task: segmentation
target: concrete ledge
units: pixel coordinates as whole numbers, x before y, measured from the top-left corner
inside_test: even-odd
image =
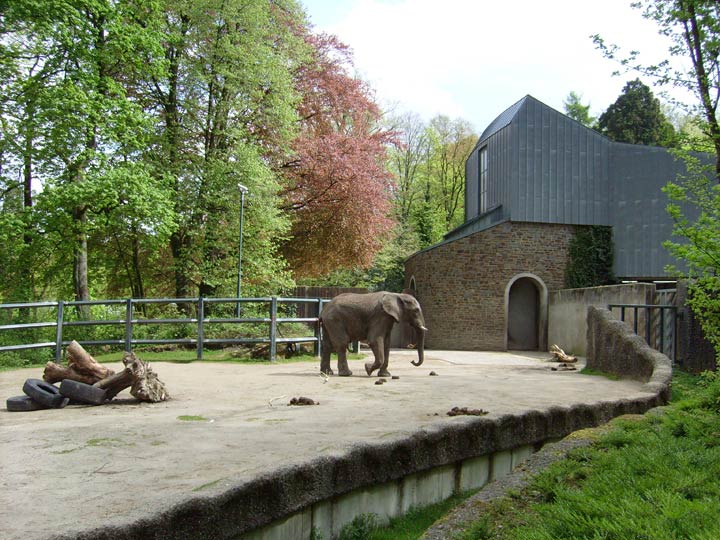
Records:
[[[645,340],[631,331],[624,323],[616,319],[609,310],[595,307],[589,305],[587,313],[587,367],[600,371],[615,374],[623,378],[628,378],[645,382],[645,390],[658,395],[666,403],[670,396],[670,384],[672,376],[672,363],[667,356],[649,347]]]
[[[470,417],[452,425],[418,432],[404,440],[382,443],[358,445],[343,455],[319,458],[298,466],[284,468],[232,488],[219,496],[193,499],[153,517],[121,527],[106,528],[54,538],[84,540],[218,539],[243,538],[250,540],[308,540],[313,527],[328,540],[357,515],[373,512],[385,519],[399,515],[413,506],[421,506],[444,499],[458,489],[481,487],[483,482],[503,476],[545,441],[561,438],[578,429],[600,425],[619,415],[644,412],[665,402],[659,394],[631,399],[553,408],[503,416],[495,419]]]

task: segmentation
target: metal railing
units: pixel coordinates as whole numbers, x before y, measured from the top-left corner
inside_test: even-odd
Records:
[[[649,346],[668,356],[674,363],[676,359],[678,335],[677,326],[677,307],[673,305],[635,304],[608,304],[608,308],[611,312],[615,308],[620,308],[620,320],[632,325],[633,330],[636,334],[641,335],[638,331],[641,325],[644,327],[644,337]],[[628,321],[627,312],[632,312],[632,320]]]
[[[254,298],[199,298],[128,299],[114,300],[41,302],[0,304],[0,316],[8,311],[51,310],[48,319],[54,314],[53,320],[40,320],[33,322],[0,325],[0,333],[47,328],[54,328],[55,340],[0,346],[0,352],[53,348],[55,361],[60,361],[63,347],[72,341],[64,339],[65,328],[76,327],[122,326],[124,334],[122,339],[77,340],[82,345],[112,345],[123,346],[128,353],[135,345],[157,345],[161,344],[194,345],[198,361],[203,359],[203,348],[208,345],[219,344],[234,345],[269,344],[269,360],[276,360],[278,344],[303,343],[314,343],[314,354],[319,355],[321,347],[319,317],[323,304],[330,300],[319,298],[292,298],[276,297]],[[220,324],[254,324],[267,325],[267,331],[264,337],[205,337],[208,327]],[[194,330],[188,337],[151,339],[134,337],[134,330],[141,325],[171,325],[191,325]],[[241,317],[213,317],[207,316],[211,306],[217,304],[230,304],[237,307],[232,311],[241,315],[243,304],[267,304],[267,316]],[[182,305],[187,312],[193,311],[194,315],[171,318],[154,318],[138,317],[136,307],[141,307],[141,311],[150,304]],[[125,305],[112,313],[117,318],[68,320],[68,308],[78,308],[96,306],[114,306]],[[277,327],[284,323],[305,323],[313,327],[313,336],[280,337]],[[315,317],[279,317],[279,306],[314,304],[316,308]],[[123,318],[117,317],[122,312]]]

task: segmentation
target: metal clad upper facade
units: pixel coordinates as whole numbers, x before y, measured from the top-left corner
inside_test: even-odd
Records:
[[[544,222],[570,224],[607,223],[608,179],[607,157],[609,148],[609,140],[532,98],[528,97],[511,125],[516,135],[517,156],[516,169],[510,179],[511,185],[510,218],[517,221]]]
[[[673,224],[666,211],[668,200],[661,188],[684,171],[684,165],[663,148],[619,143],[613,143],[610,160],[613,188],[610,205],[612,211],[610,223],[613,227],[615,247],[615,271],[618,276],[655,277],[665,275],[664,268],[669,264],[678,263],[662,246],[663,242],[671,238]]]
[[[667,200],[661,188],[684,170],[681,162],[676,162],[666,149],[614,142],[527,95],[501,114],[483,133],[466,163],[466,224],[445,236],[449,240],[488,227],[500,220],[585,225],[610,225],[614,227],[616,276],[625,278],[660,277],[666,275],[665,266],[675,262],[661,245],[671,237],[672,223],[665,209]],[[487,154],[487,200],[481,203],[480,172],[480,152]]]

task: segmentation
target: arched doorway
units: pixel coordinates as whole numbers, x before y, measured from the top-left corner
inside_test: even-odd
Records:
[[[523,350],[546,350],[547,290],[543,282],[538,277],[531,274],[519,274],[510,281],[506,289],[506,320],[507,324],[506,343],[506,349]]]

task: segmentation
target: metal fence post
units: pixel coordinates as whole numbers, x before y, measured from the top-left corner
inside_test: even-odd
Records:
[[[660,319],[659,324],[659,351],[665,355],[665,318],[664,314],[666,310],[661,306],[659,309],[659,315]]]
[[[321,326],[319,318],[321,313],[322,299],[318,299],[316,307],[316,316],[318,319],[315,323],[314,334],[315,340],[313,354],[317,357],[321,355]]]
[[[272,362],[276,361],[277,347],[277,297],[273,296],[271,299],[270,314],[270,361]]]
[[[132,299],[128,298],[126,301],[125,331],[125,346],[124,351],[130,353],[132,350],[132,342],[133,330],[132,326],[133,312],[133,306]]]
[[[203,326],[204,320],[204,301],[203,297],[199,297],[198,302],[198,319],[197,342],[197,359],[202,361],[203,357],[203,352],[204,330]]]
[[[55,362],[60,363],[62,355],[63,324],[64,314],[64,301],[59,301],[57,305],[57,321],[55,343]]]

